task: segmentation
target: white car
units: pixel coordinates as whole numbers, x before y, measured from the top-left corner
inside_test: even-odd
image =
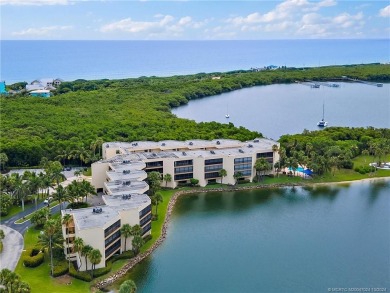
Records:
[[[48,204],[52,201],[53,197],[49,197],[43,201],[44,204]]]

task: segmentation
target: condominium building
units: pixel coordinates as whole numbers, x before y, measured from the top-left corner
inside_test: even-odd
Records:
[[[62,211],[62,215],[71,214],[71,221],[62,227],[65,241],[65,254],[73,261],[77,261],[78,268],[82,271],[91,269],[91,264],[86,267],[87,262],[82,253],[75,250],[74,241],[76,237],[83,239],[84,245],[90,245],[95,249],[99,249],[102,255],[102,259],[100,263],[96,265],[96,268],[104,267],[106,263],[113,255],[121,253],[132,248],[131,242],[131,238],[125,240],[120,231],[121,227],[125,224],[132,226],[139,224],[142,229],[142,238],[151,233],[151,201],[149,197],[146,193],[149,188],[148,184],[142,180],[147,178],[147,173],[142,170],[146,164],[142,162],[136,162],[130,165],[126,163],[111,163],[112,168],[111,171],[106,173],[107,178],[104,183],[106,193],[102,197],[105,205],[94,207],[74,210],[68,209]]]
[[[111,194],[113,188],[125,188],[126,184],[141,193],[147,188],[143,184],[148,172],[157,171],[163,175],[170,174],[172,179],[170,182],[161,182],[165,186],[175,188],[178,184],[188,182],[191,178],[198,179],[200,186],[205,186],[210,183],[222,180],[226,184],[235,184],[238,172],[242,178],[252,181],[256,173],[254,166],[257,158],[264,158],[272,165],[272,169],[267,173],[273,173],[273,164],[280,158],[276,149],[280,146],[277,142],[269,139],[259,138],[250,141],[242,142],[237,140],[221,139],[209,141],[203,140],[177,141],[170,140],[157,142],[141,141],[129,143],[121,142],[108,142],[103,144],[102,149],[103,159],[92,164],[92,184],[98,191],[102,191],[107,194]],[[220,169],[226,169],[227,177],[221,178],[219,174]]]

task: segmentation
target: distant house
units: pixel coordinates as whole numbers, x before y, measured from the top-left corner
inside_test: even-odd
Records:
[[[34,97],[41,97],[46,98],[50,97],[50,91],[48,90],[38,89],[40,90],[36,90],[30,91],[30,95]]]
[[[0,81],[0,95],[7,94],[5,83],[5,81]]]
[[[26,85],[26,89],[27,91],[42,90],[53,90],[57,89],[53,86],[59,86],[63,81],[62,79],[56,78],[57,79],[49,78],[43,78],[45,79],[40,79],[32,81],[30,84]]]
[[[214,76],[213,75],[212,80],[218,80],[222,78],[219,76]]]

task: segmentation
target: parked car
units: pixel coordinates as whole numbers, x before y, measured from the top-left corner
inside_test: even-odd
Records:
[[[71,171],[71,167],[64,167],[64,169],[62,170],[67,171]]]

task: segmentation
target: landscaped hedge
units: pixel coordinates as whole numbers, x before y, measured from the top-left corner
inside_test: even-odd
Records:
[[[106,274],[110,272],[112,267],[112,261],[107,261],[106,263],[106,267],[100,268],[93,271],[93,275],[95,279],[96,278]]]
[[[44,253],[40,252],[40,250],[36,248],[32,248],[34,249],[28,249],[24,252],[23,253],[23,263],[25,267],[36,267],[43,263],[44,261]]]
[[[72,265],[70,268],[69,275],[80,280],[88,282],[92,281],[92,277],[89,272],[84,271],[82,272],[76,271],[76,270]]]
[[[58,263],[54,266],[53,273],[53,277],[58,277],[63,275],[67,273],[68,273],[68,263],[65,261],[63,261]]]
[[[128,250],[128,251],[121,253],[123,254],[118,255],[114,255],[111,259],[112,262],[114,262],[121,259],[132,259],[130,258],[134,257],[134,252],[132,250]]]
[[[152,235],[150,234],[149,234],[143,238],[144,242],[145,243],[146,243],[152,239]]]

